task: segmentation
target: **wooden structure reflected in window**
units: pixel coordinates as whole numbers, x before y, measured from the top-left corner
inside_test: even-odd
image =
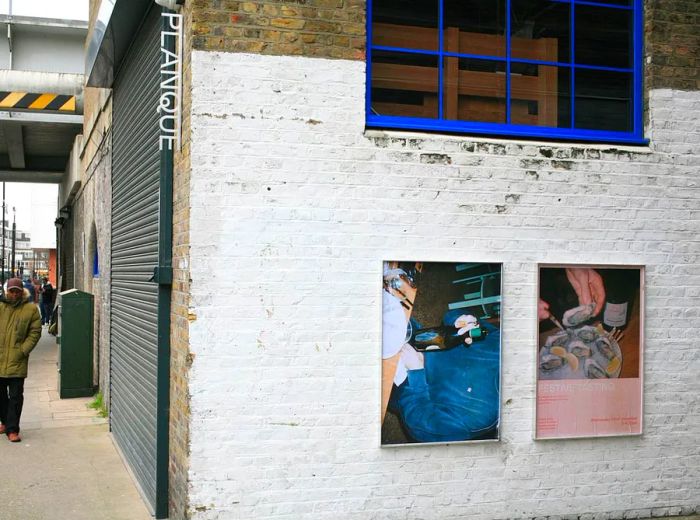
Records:
[[[451,120],[506,123],[506,61],[488,59],[488,56],[500,56],[505,46],[505,36],[461,31],[456,27],[447,27],[444,33],[444,52],[472,56],[468,57],[445,56],[442,69],[443,107],[442,118]],[[440,118],[438,98],[440,89],[438,55],[387,51],[374,51],[372,55],[371,85],[372,89],[372,112],[379,115],[430,118]],[[511,123],[516,124],[556,127],[558,116],[558,67],[528,64],[511,69]],[[419,49],[429,51],[436,50],[437,28],[375,23],[373,27],[373,45],[388,48]],[[511,41],[512,53],[522,59],[557,63],[558,42],[556,38],[538,38],[534,39],[513,37]]]

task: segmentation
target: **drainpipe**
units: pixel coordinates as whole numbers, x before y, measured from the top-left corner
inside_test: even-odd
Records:
[[[11,277],[15,277],[15,271],[16,249],[15,251],[16,243],[16,211],[14,206],[13,208],[13,216],[12,235],[11,258]]]
[[[154,269],[153,281],[158,284],[158,336],[157,388],[156,449],[156,492],[155,519],[167,518],[168,514],[169,470],[169,432],[170,388],[170,354],[171,298],[173,273],[172,264],[173,214],[173,158],[174,150],[164,146],[161,150],[160,160],[159,227],[158,266]],[[178,52],[176,38],[170,37],[162,41],[164,49],[172,53]],[[162,32],[170,31],[167,18],[162,18]],[[161,64],[167,63],[166,53],[161,53]],[[162,5],[161,1],[156,0],[156,3]],[[163,13],[169,12],[166,8]]]
[[[0,285],[2,288],[0,292],[4,291],[5,277],[5,262],[6,252],[5,248],[6,228],[5,205],[5,181],[2,184],[2,256],[0,260]]]

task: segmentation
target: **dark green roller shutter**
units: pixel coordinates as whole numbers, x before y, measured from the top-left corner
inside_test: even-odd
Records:
[[[145,499],[154,513],[158,499],[158,448],[157,413],[159,404],[157,396],[158,350],[158,285],[150,281],[158,261],[159,231],[159,183],[160,167],[158,106],[160,78],[160,9],[151,8],[121,65],[113,87],[112,237],[111,283],[110,424],[115,439],[140,486]]]

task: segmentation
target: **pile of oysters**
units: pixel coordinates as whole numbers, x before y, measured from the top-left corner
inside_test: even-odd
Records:
[[[588,325],[579,325],[590,318],[590,311],[578,307],[566,312],[562,321],[567,330],[559,330],[547,338],[545,344],[540,348],[539,361],[539,373],[540,379],[596,379],[615,378],[619,377],[622,363],[622,354],[618,343],[610,335],[596,327]]]

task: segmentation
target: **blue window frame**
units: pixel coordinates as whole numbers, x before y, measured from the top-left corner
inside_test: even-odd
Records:
[[[642,0],[368,0],[366,121],[368,127],[408,129],[522,137],[644,144],[642,119],[643,89],[642,69],[643,31]]]

